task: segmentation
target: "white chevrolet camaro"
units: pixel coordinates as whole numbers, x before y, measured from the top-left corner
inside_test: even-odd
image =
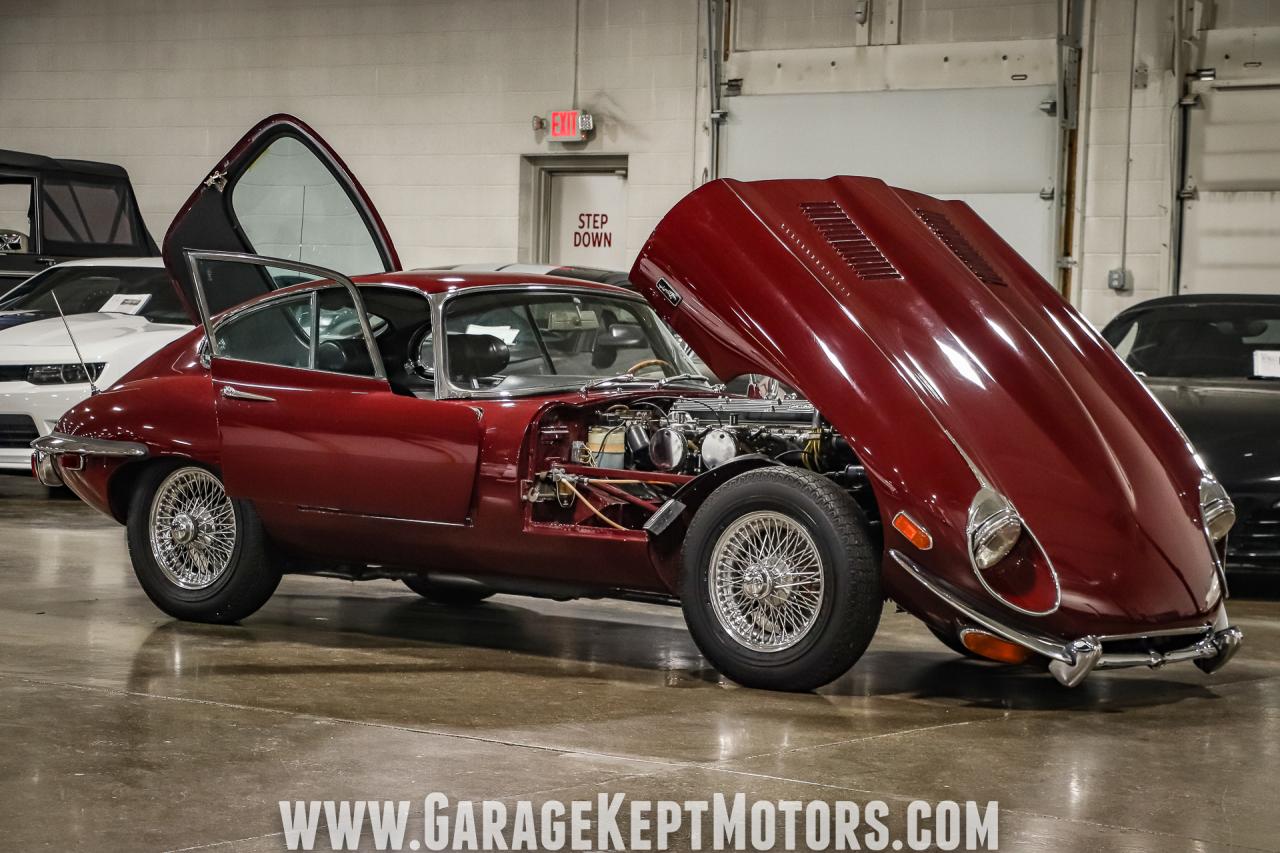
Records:
[[[40,272],[0,296],[0,471],[30,471],[31,441],[48,433],[63,413],[92,393],[81,359],[100,388],[109,387],[140,362],[193,327],[159,258],[109,258],[68,261]],[[66,314],[65,324],[57,309]]]

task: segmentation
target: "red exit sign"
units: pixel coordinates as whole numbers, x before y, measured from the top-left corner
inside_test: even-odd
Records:
[[[550,140],[559,142],[580,141],[584,138],[584,130],[590,129],[591,124],[590,116],[586,116],[578,110],[551,111],[549,122]]]

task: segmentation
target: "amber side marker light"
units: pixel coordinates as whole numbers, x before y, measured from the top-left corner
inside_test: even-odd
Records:
[[[976,654],[991,660],[1008,664],[1019,664],[1024,663],[1033,655],[1030,650],[982,631],[967,629],[961,633],[961,641],[965,648]]]
[[[892,520],[892,526],[908,540],[912,545],[921,550],[929,550],[932,546],[932,539],[929,533],[920,525],[903,512],[899,511]]]

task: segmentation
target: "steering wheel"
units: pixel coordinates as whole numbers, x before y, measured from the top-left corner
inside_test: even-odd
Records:
[[[670,368],[674,371],[674,366],[669,362],[660,358],[649,358],[640,361],[628,368],[625,373],[634,375],[639,371],[651,367]]]
[[[433,339],[431,324],[426,323],[410,337],[405,367],[406,371],[434,384],[435,375]]]

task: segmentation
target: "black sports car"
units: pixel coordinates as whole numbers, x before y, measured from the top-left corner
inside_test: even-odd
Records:
[[[1153,299],[1123,311],[1104,328],[1103,335],[1145,382],[1181,426],[1209,468],[1225,486],[1236,505],[1237,521],[1228,538],[1227,570],[1235,573],[1280,571],[1280,295],[1185,295]]]

